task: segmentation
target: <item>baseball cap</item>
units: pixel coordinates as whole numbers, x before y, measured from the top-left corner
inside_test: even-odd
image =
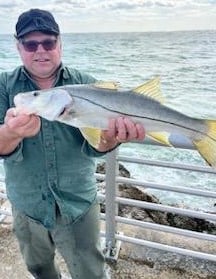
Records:
[[[55,20],[53,16],[49,11],[38,9],[31,9],[19,15],[16,25],[16,32],[15,36],[18,38],[22,37],[27,34],[34,31],[40,31],[46,33],[51,33],[57,35],[59,35],[60,32],[59,27]]]

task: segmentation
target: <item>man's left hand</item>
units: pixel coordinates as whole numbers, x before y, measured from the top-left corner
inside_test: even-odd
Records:
[[[109,120],[109,124],[108,129],[103,131],[101,137],[101,142],[99,146],[98,150],[102,152],[105,151],[115,148],[119,143],[123,143],[133,141],[143,141],[145,137],[145,131],[144,127],[140,123],[136,123],[131,120],[130,118],[126,117],[117,117],[119,118]]]

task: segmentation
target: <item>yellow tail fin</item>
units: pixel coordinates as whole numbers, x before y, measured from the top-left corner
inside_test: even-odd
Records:
[[[215,168],[216,168],[216,121],[214,120],[206,120],[206,123],[208,128],[206,136],[205,136],[200,140],[194,140],[193,142],[196,147],[201,155],[206,161],[209,165]]]

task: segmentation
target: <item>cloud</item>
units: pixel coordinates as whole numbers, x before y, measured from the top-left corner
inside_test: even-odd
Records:
[[[4,0],[0,0],[0,15],[1,23],[4,19],[7,23],[8,22],[12,19],[13,22],[13,16],[18,12],[20,7],[25,7],[25,0],[10,0],[6,1]],[[2,29],[2,26],[1,27]]]
[[[101,17],[105,16],[109,14],[109,16],[122,15],[125,13],[125,16],[136,16],[136,13],[143,13],[143,15],[152,14],[152,13],[160,15],[162,11],[166,13],[173,10],[190,9],[198,9],[202,7],[206,8],[216,6],[216,1],[214,0],[150,0],[76,0],[52,0],[43,2],[43,0],[34,0],[33,4],[26,0],[20,1],[5,1],[0,0],[0,4],[2,1],[2,5],[12,6],[12,2],[21,7],[21,1],[23,4],[23,9],[27,9],[32,7],[41,7],[41,4],[43,9],[47,9],[57,14],[62,15],[69,17],[72,15],[78,19],[80,14],[82,18],[83,15],[95,17],[96,16]],[[108,18],[104,17],[104,21]]]
[[[67,27],[67,30],[73,30],[77,31],[79,26],[83,30],[93,29],[95,25],[95,30],[108,30],[110,25],[110,31],[115,31],[123,29],[138,31],[139,30],[144,30],[149,26],[154,29],[163,29],[164,24],[166,29],[171,29],[176,27],[177,25],[179,30],[182,23],[183,29],[188,28],[205,28],[199,23],[204,22],[203,17],[210,18],[215,18],[214,14],[216,1],[208,0],[125,0],[82,0],[78,1],[68,0],[56,0],[52,1],[49,1],[49,9],[56,15],[62,26]],[[191,25],[192,18],[197,18],[197,20],[194,26]],[[213,24],[212,22],[209,27],[212,28]],[[200,22],[198,20],[200,18]]]
[[[54,3],[55,4],[63,5],[64,4],[68,5],[74,8],[86,8],[87,6],[87,2],[84,0],[77,1],[71,0],[55,0]]]
[[[192,8],[190,7],[210,6],[214,6],[216,5],[216,1],[214,0],[183,0],[179,1],[173,0],[140,0],[120,1],[106,1],[106,0],[99,3],[103,3],[105,7],[118,10],[118,9],[122,9],[129,10],[143,8],[155,9],[156,8],[181,8],[185,7]]]
[[[14,0],[10,0],[4,1],[6,0],[0,0],[0,8],[3,9],[12,9],[23,4],[25,1]]]
[[[120,10],[118,9],[122,10],[121,9],[125,10],[129,10],[137,8],[137,5],[135,5],[131,2],[127,2],[127,3],[122,1],[122,2],[111,3],[107,5],[107,8],[113,10]]]
[[[0,0],[0,16],[1,32],[12,32],[18,16],[24,11],[33,8],[41,8],[52,12],[59,23],[63,32],[83,32],[112,31],[119,31],[124,30],[128,31],[163,30],[163,28],[166,30],[177,28],[190,29],[188,28],[199,29],[204,29],[207,25],[211,29],[215,29],[216,17],[216,0],[75,0],[36,0],[32,1],[26,0]],[[197,20],[192,25],[193,19]]]

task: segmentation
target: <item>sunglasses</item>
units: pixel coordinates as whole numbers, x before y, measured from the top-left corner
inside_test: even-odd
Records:
[[[32,40],[27,41],[23,40],[20,40],[25,50],[25,51],[30,52],[36,52],[38,49],[39,45],[42,45],[43,49],[47,51],[50,51],[56,49],[57,39],[45,39],[45,40],[38,42],[40,41]]]

